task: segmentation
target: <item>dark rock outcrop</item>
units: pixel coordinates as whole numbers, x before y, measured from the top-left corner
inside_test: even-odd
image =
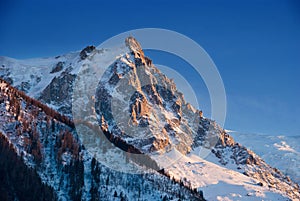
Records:
[[[51,71],[50,73],[54,73],[58,72],[62,70],[64,66],[64,62],[60,62],[62,61],[58,62],[55,66]]]
[[[95,50],[97,48],[94,46],[87,46],[87,47],[83,49],[80,53],[80,57],[82,61],[83,60],[87,58],[89,54]]]

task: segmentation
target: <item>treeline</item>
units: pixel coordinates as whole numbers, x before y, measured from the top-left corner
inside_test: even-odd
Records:
[[[192,184],[185,179],[187,178],[185,178],[182,180],[177,180],[173,177],[171,177],[169,173],[164,170],[164,168],[158,171],[158,172],[163,175],[169,178],[172,182],[177,183],[182,187],[184,187],[192,194],[200,200],[198,201],[205,201],[205,198],[203,196],[203,191],[199,190],[199,192],[197,188],[194,188],[190,185]],[[178,196],[181,197],[180,191]]]
[[[5,137],[0,134],[0,201],[20,200],[57,200],[58,198],[53,194],[54,190],[41,182],[39,175],[37,173],[37,169],[46,167],[45,160],[52,160],[51,164],[57,168],[57,174],[60,174],[60,188],[66,188],[66,192],[69,196],[70,200],[76,201],[82,200],[82,195],[84,183],[84,162],[80,153],[82,149],[81,145],[73,135],[72,131],[69,127],[74,128],[74,124],[71,120],[55,111],[44,104],[28,96],[22,92],[16,89],[0,78],[0,103],[8,101],[7,113],[8,121],[16,122],[15,126],[9,129],[8,132],[14,132],[17,138],[23,137],[23,147],[25,152],[34,156],[35,168],[29,168],[23,161],[23,152],[19,157],[14,147]],[[22,102],[26,102],[24,108],[22,108]],[[67,158],[62,157],[66,153]],[[49,152],[44,152],[47,148]]]
[[[57,158],[60,162],[62,159],[62,154],[66,152],[67,152],[71,153],[75,160],[78,160],[79,158],[79,154],[81,150],[81,147],[78,142],[74,139],[73,135],[70,131],[66,130],[67,131],[60,131],[60,134],[56,137],[56,141],[55,146],[56,147],[58,148],[57,153]]]
[[[35,106],[39,108],[43,111],[48,115],[53,118],[67,125],[72,128],[75,128],[75,126],[72,120],[71,120],[67,117],[59,113],[58,112],[39,101],[30,97],[23,92],[13,87],[7,82],[1,78],[0,79],[0,83],[5,84],[6,84],[6,88],[1,88],[1,90],[5,90],[5,92],[9,92],[10,93],[17,98],[19,97],[23,99],[27,104]]]
[[[67,163],[62,166],[61,166],[63,171],[67,176],[68,174],[68,187],[69,185],[68,192],[69,197],[70,195],[70,200],[77,201],[83,200],[82,193],[83,195],[84,181],[84,161],[82,155],[80,155],[82,147],[80,145],[74,137],[72,133],[70,131],[66,130],[67,131],[60,131],[59,135],[57,135],[55,141],[55,145],[57,156],[56,161],[57,159],[58,164],[62,164],[63,160],[62,153],[66,153],[70,154],[71,158],[66,159],[70,161],[65,161],[63,162]],[[63,183],[63,175],[60,182]]]
[[[56,194],[54,192],[53,188],[48,186],[42,182],[39,176],[34,169],[32,169],[26,166],[22,158],[18,156],[13,146],[6,138],[1,132],[0,135],[0,196],[0,201],[12,201],[16,200],[25,201],[37,200],[48,201],[57,200]]]

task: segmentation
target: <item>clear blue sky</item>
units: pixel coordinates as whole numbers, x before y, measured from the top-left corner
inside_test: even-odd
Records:
[[[53,56],[80,49],[91,44],[97,45],[116,34],[133,29],[151,27],[170,29],[186,35],[194,40],[204,48],[216,63],[224,82],[228,100],[228,109],[225,128],[248,132],[288,135],[300,135],[300,13],[300,4],[296,1],[211,1],[207,2],[197,1],[146,1],[148,2],[130,0],[126,1],[76,1],[72,0],[64,1],[1,0],[0,5],[0,55],[18,58]],[[199,88],[199,96],[203,106],[203,110],[209,113],[209,100],[207,100],[207,93],[198,79],[190,79],[192,85],[195,89]],[[174,65],[174,68],[179,68],[185,63],[175,62],[168,55],[164,59],[158,54],[149,52],[155,63]]]

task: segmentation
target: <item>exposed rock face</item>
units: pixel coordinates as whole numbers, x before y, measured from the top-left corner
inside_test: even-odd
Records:
[[[50,73],[54,73],[58,72],[62,70],[64,66],[64,62],[60,62],[62,61],[58,62],[55,66],[51,71]]]
[[[142,94],[138,92],[136,92],[132,97],[130,106],[131,110],[130,111],[132,120],[134,124],[141,126],[146,126],[149,124],[148,120],[149,116],[149,112],[150,108],[149,104],[147,101],[146,97]]]
[[[140,56],[144,57],[144,55],[141,45],[139,43],[134,37],[131,36],[125,39],[125,41],[126,46],[131,50],[131,51],[140,53]]]
[[[95,50],[97,48],[94,46],[87,46],[87,47],[83,49],[80,53],[80,58],[83,60],[87,58],[89,54]]]
[[[139,43],[134,38],[130,37],[126,39],[126,44],[129,48],[131,53],[120,58],[106,70],[104,81],[101,81],[96,95],[96,110],[99,116],[103,116],[110,128],[114,128],[115,135],[128,136],[126,140],[130,141],[134,144],[139,145],[138,148],[147,153],[155,151],[164,151],[168,150],[174,145],[184,153],[186,153],[191,150],[190,146],[193,142],[193,135],[191,130],[179,134],[174,127],[181,127],[182,131],[189,127],[186,117],[182,119],[184,115],[192,117],[198,116],[193,111],[191,116],[182,112],[188,107],[185,102],[181,93],[177,91],[174,83],[159,72],[159,70],[150,63],[146,61],[144,54]],[[169,138],[167,132],[172,130],[173,135],[173,139]],[[124,122],[128,122],[130,126],[119,124],[115,121]],[[139,136],[132,136],[132,133],[139,133]],[[144,128],[142,132],[138,132],[139,128]],[[114,97],[123,97],[124,99],[117,99]],[[122,112],[124,108],[128,108],[126,112]],[[178,143],[172,143],[171,140],[180,142]],[[126,115],[131,118],[126,120]],[[110,81],[106,82],[107,78]],[[113,88],[113,95],[111,90]]]
[[[48,86],[43,91],[39,98],[39,99],[48,104],[58,107],[58,111],[63,114],[70,115],[71,111],[71,99],[70,97],[72,93],[73,89],[73,84],[76,77],[76,76],[67,72],[65,72],[59,76],[54,78]],[[63,102],[65,103],[63,104],[59,104]]]
[[[152,64],[152,60],[145,56],[142,48],[140,44],[135,38],[130,36],[131,37],[126,38],[125,41],[126,46],[127,46],[134,56],[135,60],[135,62],[137,65],[138,66],[144,65],[151,66]]]

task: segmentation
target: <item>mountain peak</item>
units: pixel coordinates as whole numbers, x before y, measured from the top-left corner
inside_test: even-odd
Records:
[[[13,90],[0,80],[0,146],[5,137],[15,148],[9,152],[16,152],[23,158],[26,165],[34,168],[44,183],[54,189],[60,200],[80,200],[88,198],[111,200],[122,195],[130,200],[138,200],[142,197],[157,200],[161,199],[202,200],[202,188],[208,200],[216,200],[225,196],[229,198],[245,200],[252,199],[287,200],[299,200],[299,186],[277,169],[271,167],[253,152],[237,142],[215,122],[202,116],[202,112],[194,109],[185,102],[183,94],[177,90],[175,83],[161,72],[144,53],[140,43],[132,35],[124,40],[128,49],[124,49],[124,42],[120,49],[101,50],[89,45],[80,52],[71,53],[54,58],[25,60],[21,61],[12,59],[0,58],[0,76],[18,89]],[[20,96],[19,89],[38,98],[43,104],[25,95]],[[129,189],[127,180],[135,181]],[[84,78],[88,78],[91,84],[87,86]],[[105,136],[98,134],[99,126]],[[53,111],[44,104],[54,107]],[[0,201],[3,194],[0,188]],[[13,168],[9,174],[15,174]],[[58,111],[68,116],[59,115]],[[72,122],[76,122],[76,130]],[[82,84],[76,78],[83,80]],[[144,171],[149,168],[151,172]]]
[[[126,45],[132,53],[133,53],[134,57],[140,65],[146,65],[151,66],[152,64],[152,60],[145,56],[142,48],[140,44],[134,37],[130,36],[125,39],[125,43]]]
[[[126,38],[125,41],[126,46],[132,51],[135,52],[141,52],[143,51],[141,46],[140,44],[134,37],[130,36]]]

